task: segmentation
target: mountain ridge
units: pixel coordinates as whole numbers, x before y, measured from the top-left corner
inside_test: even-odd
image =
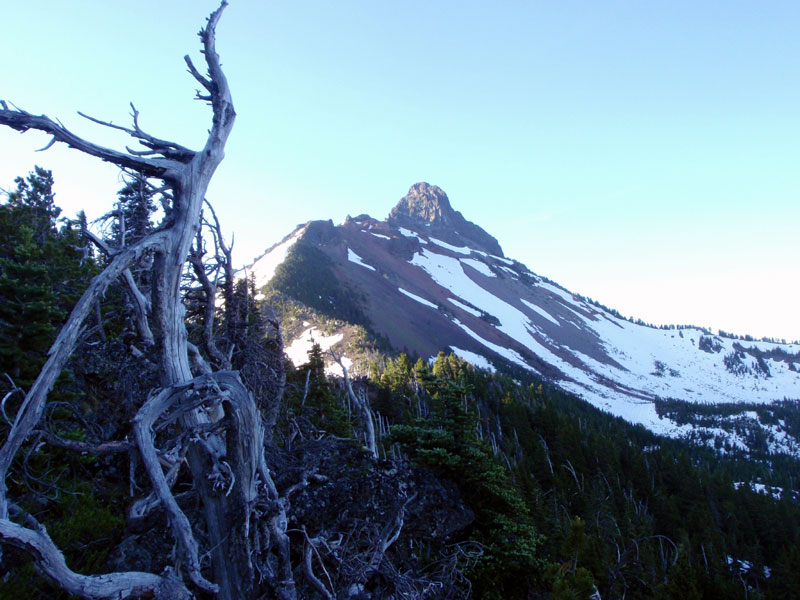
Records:
[[[597,407],[663,434],[686,435],[692,428],[659,415],[658,401],[666,398],[703,403],[753,402],[764,405],[787,398],[800,398],[800,345],[726,339],[701,328],[655,329],[627,321],[618,313],[588,300],[529,270],[524,264],[505,257],[495,239],[453,209],[445,193],[434,185],[416,183],[383,222],[362,214],[337,226],[330,221],[312,221],[299,227],[248,268],[255,273],[258,288],[267,285],[284,263],[291,265],[297,248],[312,246],[329,260],[329,276],[337,281],[339,292],[323,298],[321,284],[299,271],[293,289],[306,289],[315,309],[343,316],[342,303],[353,302],[375,334],[384,337],[392,347],[428,357],[446,349],[483,368],[523,369],[584,398]],[[774,440],[774,447],[795,451],[794,441],[786,440],[780,424],[760,424]],[[728,442],[745,446],[744,440],[728,435]]]

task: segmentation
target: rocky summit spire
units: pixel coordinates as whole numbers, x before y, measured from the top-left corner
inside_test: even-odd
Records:
[[[412,185],[408,192],[391,211],[390,218],[404,216],[432,224],[453,224],[455,212],[452,208],[445,192],[437,186],[423,182]]]
[[[453,209],[446,193],[440,187],[424,182],[420,182],[412,185],[408,192],[391,211],[387,220],[390,224],[416,229],[422,233],[429,233],[449,243],[468,246],[485,251],[497,256],[504,256],[498,241],[477,225],[465,219],[460,212]]]

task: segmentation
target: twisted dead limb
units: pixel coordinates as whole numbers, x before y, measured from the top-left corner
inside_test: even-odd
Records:
[[[253,506],[268,503],[271,547],[263,550],[278,556],[278,568],[273,587],[278,598],[296,599],[286,531],[286,501],[279,497],[263,456],[263,426],[252,398],[234,373],[222,372],[193,377],[192,363],[208,372],[208,363],[188,344],[180,284],[183,268],[201,221],[201,210],[208,185],[224,154],[224,147],[236,119],[230,91],[215,48],[215,30],[227,2],[223,0],[199,33],[208,74],[202,76],[187,55],[188,70],[203,89],[196,97],[212,106],[212,124],[205,145],[199,152],[145,133],[138,124],[138,111],[132,107],[133,127],[125,128],[90,117],[93,122],[129,133],[145,150],[115,151],[87,141],[44,115],[34,115],[0,100],[0,123],[21,132],[36,128],[53,136],[50,145],[58,142],[148,178],[161,180],[166,218],[160,227],[133,245],[114,251],[106,268],[94,278],[59,333],[44,366],[19,409],[0,452],[0,541],[27,549],[40,569],[70,592],[88,598],[114,597],[124,598],[145,594],[166,597],[190,597],[182,578],[185,573],[193,586],[227,600],[258,596],[251,539]],[[158,355],[162,389],[143,406],[136,419],[137,445],[143,457],[157,500],[165,510],[182,559],[173,569],[159,575],[135,572],[85,576],[71,572],[43,527],[22,525],[10,519],[6,480],[14,457],[41,420],[47,395],[77,344],[82,325],[108,286],[122,276],[130,287],[129,269],[146,255],[152,255],[152,296],[148,301],[132,287],[140,336],[150,330]],[[169,408],[177,426],[185,432],[198,431],[211,420],[221,425],[204,430],[203,444],[190,442],[185,453],[196,491],[202,501],[205,536],[212,559],[213,582],[205,577],[193,528],[170,491],[155,452],[153,425]],[[233,482],[227,494],[219,494],[219,486],[207,478],[208,468],[226,462]]]
[[[41,570],[47,574],[69,593],[86,598],[136,598],[145,595],[151,595],[158,599],[166,600],[171,599],[192,598],[190,593],[171,570],[163,575],[158,575],[142,572],[120,572],[89,576],[76,573],[68,568],[61,552],[53,542],[44,527],[40,525],[37,529],[21,526],[7,519],[0,519],[0,536],[9,543],[32,554]]]
[[[334,360],[341,367],[346,389],[352,403],[358,407],[364,425],[367,450],[372,454],[374,458],[378,459],[378,451],[373,416],[367,398],[360,395],[356,395],[353,389],[347,370],[341,358],[331,348],[330,354]]]
[[[134,321],[139,338],[146,345],[152,345],[155,341],[149,324],[148,317],[149,302],[139,289],[129,268],[126,268],[122,273],[123,280],[129,292],[133,306]],[[87,229],[84,233],[89,240],[94,244],[108,257],[113,257],[115,253],[104,241]]]

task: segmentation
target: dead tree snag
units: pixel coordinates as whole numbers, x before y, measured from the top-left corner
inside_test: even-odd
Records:
[[[201,226],[201,211],[209,183],[224,154],[224,148],[236,117],[229,88],[215,48],[215,30],[226,4],[224,0],[199,33],[208,74],[202,75],[186,55],[187,69],[201,87],[196,98],[211,104],[212,124],[204,147],[197,152],[141,130],[138,111],[132,106],[133,127],[127,128],[89,117],[93,122],[127,132],[142,148],[122,152],[102,147],[75,135],[57,121],[16,108],[0,100],[0,123],[21,132],[36,128],[53,136],[49,145],[60,142],[89,155],[114,164],[136,176],[162,182],[151,189],[160,194],[166,217],[159,228],[127,247],[103,249],[109,256],[108,266],[96,276],[71,313],[50,350],[47,361],[11,423],[9,433],[0,450],[0,542],[24,548],[33,556],[39,568],[71,593],[87,598],[155,596],[162,598],[189,598],[197,591],[227,599],[248,598],[263,594],[263,581],[275,596],[291,600],[296,597],[286,532],[286,499],[279,497],[263,453],[263,423],[253,398],[234,371],[213,372],[195,347],[188,343],[180,282],[186,261]],[[89,576],[71,572],[43,525],[22,516],[8,496],[7,480],[14,457],[40,423],[49,391],[75,348],[84,324],[109,285],[122,277],[133,297],[138,332],[144,345],[154,344],[158,355],[161,386],[140,409],[135,419],[136,446],[152,484],[152,495],[135,506],[140,513],[156,509],[165,511],[179,553],[173,566],[160,574],[128,572]],[[195,493],[203,500],[202,548],[197,525],[189,521],[170,488],[180,461],[164,474],[156,441],[170,432],[189,466]],[[153,256],[151,276],[152,294],[148,300],[137,288],[130,271],[145,255]],[[191,364],[199,365],[201,374],[195,376]]]

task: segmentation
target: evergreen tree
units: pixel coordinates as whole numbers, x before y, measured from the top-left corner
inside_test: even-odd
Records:
[[[109,240],[115,246],[130,246],[144,237],[154,229],[151,218],[156,209],[152,192],[144,178],[140,176],[125,176],[124,185],[117,193],[118,197],[118,206],[115,212],[110,231]]]
[[[67,221],[59,230],[57,220],[61,211],[54,202],[52,173],[39,167],[26,178],[15,179],[16,189],[8,194],[7,202],[0,205],[0,373],[7,373],[19,387],[27,389],[33,382],[46,358],[46,353],[65,318],[87,283],[94,267],[89,251],[81,237],[80,224]]]
[[[541,537],[535,531],[529,510],[521,495],[489,448],[476,437],[476,414],[471,408],[470,387],[463,382],[467,367],[456,357],[449,359],[441,354],[433,367],[441,376],[434,376],[423,363],[414,365],[416,375],[431,407],[429,417],[420,419],[412,426],[393,426],[388,442],[397,442],[414,463],[431,468],[441,476],[456,482],[475,515],[475,521],[463,535],[482,544],[485,552],[469,574],[476,597],[491,599],[527,598],[529,593],[541,583],[543,564],[537,552]],[[442,378],[455,374],[456,379]]]
[[[304,386],[301,414],[307,414],[314,425],[328,432],[338,436],[346,436],[352,433],[347,413],[326,377],[323,354],[319,344],[314,343],[308,353],[308,362],[299,369],[299,379],[303,381]]]

